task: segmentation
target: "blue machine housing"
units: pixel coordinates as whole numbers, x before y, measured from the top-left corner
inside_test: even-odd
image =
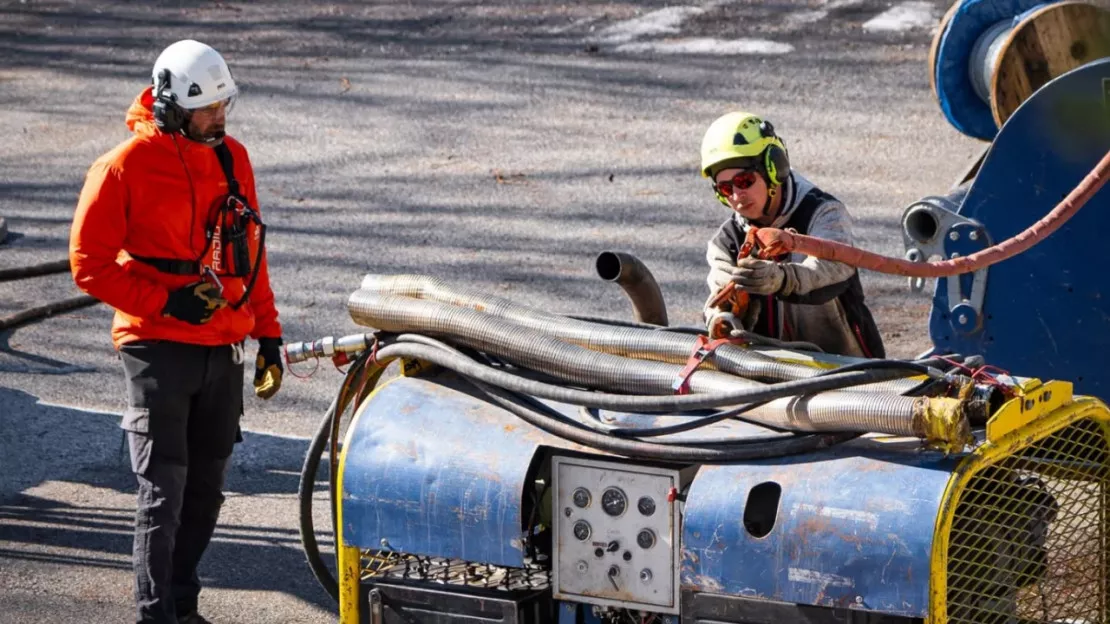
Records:
[[[952,311],[961,303],[949,301],[947,278],[937,279],[929,325],[932,342],[942,352],[981,354],[994,366],[1045,379],[1072,379],[1078,393],[1110,399],[1110,288],[1105,253],[1110,227],[1110,192],[1104,187],[1074,216],[1057,231],[1022,254],[988,268],[983,310],[968,327],[959,325],[960,311]],[[964,236],[946,240],[946,256],[971,254],[984,248],[987,240],[1004,241],[1032,225],[1078,185],[1110,149],[1110,58],[1084,65],[1045,84],[1017,109],[998,133],[957,214],[981,223],[989,236],[979,236],[977,245]],[[969,293],[970,276],[964,275],[961,293]],[[962,318],[973,318],[974,312],[968,309]]]
[[[926,613],[934,523],[956,458],[921,450],[917,441],[862,439],[831,450],[798,457],[730,465],[702,466],[687,489],[683,522],[680,580],[684,590],[824,606],[843,606],[918,617]],[[579,452],[586,450],[546,434],[496,406],[465,393],[466,384],[442,372],[425,378],[396,378],[382,387],[363,404],[348,432],[341,487],[343,539],[347,545],[516,567],[524,565],[525,500],[544,450]],[[778,484],[778,499],[758,503],[771,509],[773,524],[762,538],[751,534],[743,521],[754,487],[770,482]],[[614,425],[636,418],[644,427],[661,424],[675,417],[613,416]],[[751,435],[749,425],[731,423],[723,426],[734,435]],[[581,417],[577,408],[555,405],[570,417]]]
[[[515,567],[524,566],[522,500],[532,461],[540,445],[554,443],[554,439],[487,403],[460,391],[457,382],[447,386],[416,378],[398,378],[382,386],[364,403],[349,430],[342,484],[342,516],[344,540],[350,545]]]
[[[834,451],[737,465],[702,466],[689,491],[683,535],[682,585],[686,588],[712,593],[832,607],[853,607],[915,617],[925,616],[927,609],[933,531],[938,510],[955,460],[932,453],[918,453],[914,444],[859,442]],[[751,533],[742,520],[759,484],[772,484],[781,492],[774,528],[765,537]]]

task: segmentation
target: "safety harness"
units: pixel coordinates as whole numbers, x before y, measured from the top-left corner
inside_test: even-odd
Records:
[[[260,273],[262,257],[264,253],[266,227],[257,211],[251,208],[234,175],[234,161],[230,150],[224,142],[213,148],[227,181],[228,194],[219,200],[217,207],[209,212],[209,218],[205,227],[205,246],[196,260],[147,257],[131,254],[132,258],[149,265],[162,272],[175,275],[209,276],[215,279],[216,285],[222,287],[219,281],[220,277],[246,278],[246,283],[242,297],[237,301],[229,304],[232,309],[238,309],[247,301]],[[253,261],[251,257],[252,239],[256,244]]]

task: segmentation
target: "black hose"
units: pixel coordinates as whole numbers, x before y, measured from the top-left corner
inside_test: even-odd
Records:
[[[589,315],[571,314],[564,314],[560,315],[575,320],[590,322],[608,326],[625,327],[649,330],[663,329],[665,327],[656,325],[634,321]]]
[[[11,329],[59,314],[99,303],[99,299],[86,295],[82,295],[26,309],[16,313],[0,318],[0,331]]]
[[[673,425],[648,428],[623,427],[619,428],[611,428],[607,432],[612,435],[620,437],[657,437],[694,430],[714,424],[730,418],[736,418],[745,413],[768,402],[753,403],[695,418]],[[741,418],[746,423],[769,428],[764,424]],[[786,433],[786,429],[772,428],[779,433]]]
[[[338,474],[340,443],[340,427],[342,417],[351,401],[356,401],[354,405],[357,410],[360,393],[365,383],[375,386],[385,368],[375,365],[371,370],[366,368],[371,351],[364,351],[356,357],[347,371],[346,382],[354,382],[347,386],[347,395],[341,398],[337,412],[331,423],[329,450],[329,466],[330,474],[334,475]],[[335,522],[337,516],[334,512],[340,503],[340,496],[336,479],[332,478],[329,490],[331,508],[333,512],[333,530],[338,536],[338,527]]]
[[[601,450],[635,458],[675,462],[715,462],[748,460],[769,458],[816,450],[858,437],[859,433],[800,434],[794,433],[771,440],[761,439],[693,447],[677,443],[659,443],[612,437],[613,431],[603,432],[571,419],[530,397],[468,377],[469,381],[491,401],[536,427],[560,438]],[[418,335],[401,335],[391,348],[403,343],[435,349],[461,360],[470,360],[458,349],[430,337]],[[929,371],[919,363],[893,360],[863,362],[844,367],[855,370],[880,370],[893,368],[920,373]],[[687,423],[656,429],[664,431],[660,435],[692,429],[715,422],[753,408],[759,404],[752,404],[699,419],[692,423]],[[645,430],[628,429],[628,433],[642,436]],[[380,358],[387,357],[388,347],[378,352]],[[837,371],[825,371],[820,376],[832,376]]]
[[[675,463],[712,463],[772,458],[814,451],[857,437],[858,433],[838,433],[797,435],[789,439],[755,443],[751,442],[718,447],[691,447],[617,438],[587,428],[544,406],[545,410],[523,405],[502,389],[468,378],[491,401],[532,425],[552,435],[568,441],[628,457]]]
[[[395,337],[398,341],[422,344],[474,359],[484,356],[477,351],[468,347],[459,348],[436,339],[418,334],[402,334]],[[652,434],[653,429],[619,428],[603,428],[593,427],[567,418],[568,423],[584,427],[603,434],[619,435],[624,434],[639,437],[654,437],[654,435],[666,435],[666,433]],[[730,443],[747,444],[753,442],[767,442],[797,437],[803,433],[790,431],[755,421],[744,420],[750,424],[786,435],[754,436],[748,441]],[[688,428],[693,429],[748,411],[766,403],[762,402],[747,405],[695,419],[696,424]],[[534,410],[542,411],[548,408],[528,395],[513,392],[514,396],[523,403],[529,404]],[[687,430],[683,428],[686,423],[672,426],[676,429],[668,433],[675,433]],[[595,420],[599,420],[591,412],[592,406],[580,407]],[[703,421],[720,416],[711,422]],[[669,429],[669,427],[657,429]],[[639,432],[650,432],[645,434]]]
[[[574,405],[582,405],[617,411],[652,413],[673,413],[767,401],[794,396],[806,395],[905,377],[906,369],[882,368],[841,373],[834,371],[827,375],[768,384],[764,387],[709,394],[667,395],[624,395],[567,388],[530,380],[498,370],[488,368],[463,356],[422,344],[395,342],[379,349],[378,360],[385,361],[400,357],[408,357],[427,361],[456,371],[463,375],[510,391]],[[940,373],[932,369],[922,367],[930,376],[939,377]],[[906,362],[883,360],[902,364]]]
[[[309,446],[302,469],[298,488],[299,506],[299,521],[302,546],[313,575],[328,595],[338,602],[339,590],[337,581],[323,561],[316,538],[313,516],[313,498],[317,471],[323,452],[328,440],[333,420],[336,416],[336,409],[340,398],[338,394],[321,420]],[[335,538],[338,549],[338,533]],[[329,477],[334,481],[335,475]]]
[[[859,433],[805,434],[796,432],[773,440],[760,439],[700,447],[687,446],[680,443],[660,443],[614,438],[571,419],[527,395],[516,393],[467,377],[468,381],[491,401],[536,427],[560,438],[579,444],[633,458],[683,463],[739,461],[770,458],[812,451],[858,437]],[[396,337],[399,341],[426,346],[465,359],[465,355],[454,347],[428,336],[407,334]],[[739,409],[751,409],[756,405],[750,405]]]
[[[351,399],[352,383],[362,372],[371,352],[367,351],[358,356],[347,371],[343,382],[316,429],[301,467],[301,481],[296,485],[301,532],[301,544],[313,575],[327,594],[338,603],[340,599],[339,584],[325,563],[316,539],[316,529],[312,514],[312,505],[316,482],[316,471],[320,469],[320,463],[325,449],[333,438],[332,433]],[[337,518],[335,511],[339,509],[336,491],[335,471],[333,466],[329,478],[329,497],[332,514],[332,531],[335,538],[335,549],[339,551],[340,541],[339,527],[335,525]]]
[[[607,429],[608,434],[624,437],[656,437],[689,431],[714,424],[730,418],[736,418],[745,412],[768,403],[765,401],[718,412],[673,425],[650,428],[639,428],[629,427]],[[921,363],[897,360],[870,360],[856,363],[839,368],[821,372],[817,377],[826,376],[835,372],[848,372],[852,370],[883,369],[888,368],[919,372],[925,372],[928,368]],[[931,378],[907,392],[907,396],[931,383]],[[767,428],[771,428],[762,423],[746,419],[738,418],[745,422]],[[786,431],[774,427],[778,431]]]
[[[0,282],[16,280],[40,276],[62,273],[68,273],[72,270],[69,260],[65,259],[34,265],[30,265],[5,269],[0,269]]]

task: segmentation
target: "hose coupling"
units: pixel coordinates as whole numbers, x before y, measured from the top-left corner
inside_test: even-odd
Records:
[[[313,359],[325,357],[334,359],[338,355],[349,355],[366,350],[373,342],[373,335],[364,333],[344,336],[337,339],[331,336],[311,341],[294,342],[287,345],[285,350],[288,363],[298,363]]]

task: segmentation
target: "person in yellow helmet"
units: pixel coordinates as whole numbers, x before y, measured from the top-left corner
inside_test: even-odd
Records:
[[[748,112],[731,112],[716,119],[705,133],[701,147],[701,173],[711,181],[716,198],[733,212],[709,242],[707,251],[709,296],[703,313],[711,334],[717,337],[741,329],[775,339],[813,343],[827,353],[878,358],[886,357],[882,340],[866,302],[858,271],[852,266],[798,254],[789,254],[775,259],[739,258],[749,227],[791,228],[799,233],[853,245],[849,212],[842,203],[791,169],[786,147],[770,122]],[[748,305],[739,319],[731,302],[713,304],[717,294],[730,282],[748,294]]]

